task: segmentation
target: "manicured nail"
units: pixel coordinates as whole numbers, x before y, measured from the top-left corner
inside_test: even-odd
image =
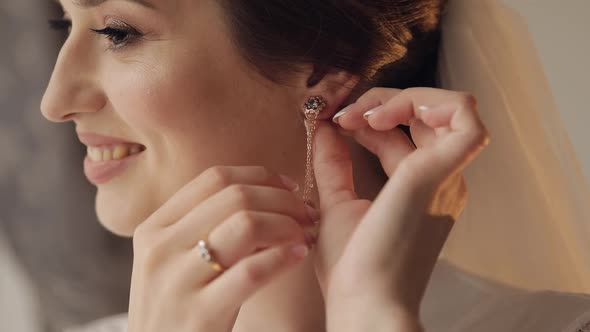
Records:
[[[332,116],[332,122],[337,123],[338,123],[338,118],[342,116],[347,112],[349,111],[343,110],[335,114],[333,118]]]
[[[346,107],[334,115],[332,119],[334,123],[338,123],[338,118],[342,116],[348,112],[349,107]]]
[[[291,251],[294,256],[300,258],[306,257],[310,249],[304,244],[301,244],[291,247]]]
[[[281,180],[282,182],[287,188],[293,192],[295,192],[299,190],[299,186],[295,181],[288,177],[284,175],[280,175]]]
[[[385,107],[382,105],[379,106],[374,108],[364,113],[363,116],[367,121],[368,119],[368,117],[373,114],[382,110]]]
[[[307,204],[305,204],[305,208],[308,215],[310,219],[313,223],[317,222],[320,218],[320,214],[316,209],[312,207]]]

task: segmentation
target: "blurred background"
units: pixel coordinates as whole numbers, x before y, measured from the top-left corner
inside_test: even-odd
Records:
[[[78,140],[72,124],[51,124],[44,119],[39,110],[40,100],[49,78],[64,36],[48,28],[48,19],[62,17],[54,1],[22,0],[3,0],[0,6],[0,150],[0,331],[61,331],[66,327],[111,314],[126,311],[130,276],[131,242],[111,235],[99,225],[94,212],[94,189],[83,176],[81,162],[86,152]]]
[[[445,248],[444,256],[466,270],[523,288],[536,289],[542,288],[590,293],[590,240],[589,188],[590,170],[590,132],[586,129],[590,121],[587,100],[590,72],[590,45],[588,41],[590,0],[450,0],[448,22],[443,33],[443,55],[441,61],[445,87],[473,91],[483,104],[504,107],[514,99],[512,113],[501,121],[491,116],[493,108],[484,109],[495,146],[467,173],[468,181],[481,184],[471,188],[471,201],[462,222],[458,224]],[[47,122],[39,113],[39,103],[47,83],[63,37],[48,28],[47,20],[61,15],[52,1],[2,0],[0,6],[0,138],[0,331],[46,332],[55,331],[105,316],[126,311],[132,258],[131,241],[107,233],[99,224],[93,211],[94,189],[83,177],[81,164],[86,149],[78,143],[72,123],[56,124]],[[521,155],[537,167],[519,169],[513,162]],[[493,150],[514,151],[514,159],[499,159]],[[516,193],[521,199],[502,199],[502,191]],[[530,179],[520,188],[509,188],[515,180]],[[516,134],[502,136],[507,127],[513,128]],[[485,168],[501,171],[493,177]],[[537,139],[544,133],[550,140]],[[516,212],[517,205],[526,212]],[[535,224],[521,222],[534,219]],[[491,89],[498,93],[491,98]]]

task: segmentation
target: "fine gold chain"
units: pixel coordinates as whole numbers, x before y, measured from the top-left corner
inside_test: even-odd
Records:
[[[313,154],[313,140],[316,129],[316,121],[319,114],[326,106],[326,100],[321,96],[314,96],[309,98],[303,107],[305,119],[305,123],[307,134],[307,144],[306,167],[304,188],[302,200],[309,205],[315,207],[311,198],[311,191],[314,187],[314,178],[312,154]]]
[[[306,112],[306,118],[305,123],[307,130],[307,146],[306,165],[305,180],[303,196],[303,201],[308,204],[314,206],[310,197],[311,191],[314,186],[314,174],[313,169],[312,150],[313,138],[315,133],[316,127],[316,121],[319,111],[311,112]]]

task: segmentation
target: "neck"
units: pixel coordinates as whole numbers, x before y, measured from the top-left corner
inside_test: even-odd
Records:
[[[249,299],[242,307],[238,316],[233,332],[250,332],[255,331],[266,332],[274,331],[297,332],[325,332],[325,319],[324,300],[315,275],[314,266],[314,258],[315,254],[313,250],[308,257],[299,265],[279,276]],[[378,159],[358,144],[352,138],[346,137],[350,149],[354,172],[355,188],[360,198],[373,200],[379,192],[387,179],[382,170]],[[313,190],[314,202],[318,202],[317,190]]]

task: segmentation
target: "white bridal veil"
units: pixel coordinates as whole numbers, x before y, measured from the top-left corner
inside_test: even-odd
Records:
[[[480,113],[491,134],[491,144],[469,168],[466,173],[470,194],[468,206],[452,232],[442,257],[466,270],[526,289],[546,289],[590,293],[590,189],[564,126],[552,92],[526,24],[522,17],[499,0],[458,0],[451,2],[443,22],[443,39],[440,60],[440,78],[442,87],[473,92],[478,99]]]

